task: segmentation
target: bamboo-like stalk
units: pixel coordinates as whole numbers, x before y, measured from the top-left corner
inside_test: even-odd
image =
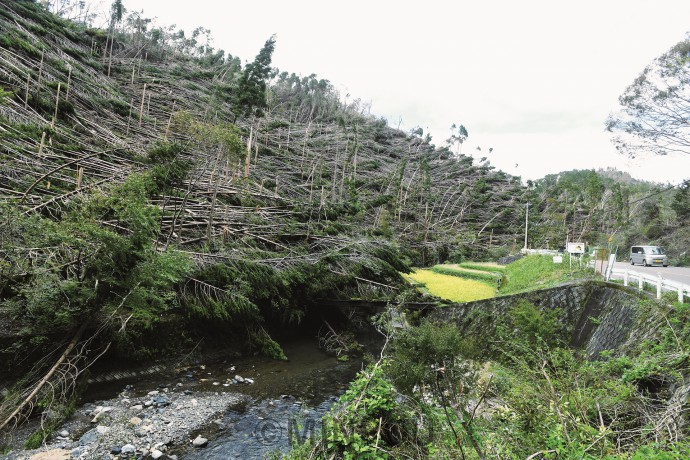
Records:
[[[72,67],[70,64],[66,64],[68,65],[68,71],[67,86],[66,91],[65,100],[69,100],[70,86],[71,83]]]
[[[44,146],[45,145],[46,131],[43,131],[42,134],[40,142],[38,151],[38,155],[39,157],[42,155]]]
[[[164,136],[164,140],[167,141],[167,139],[172,120],[175,110],[176,101],[173,101],[173,104],[171,112],[167,123],[165,132]]]
[[[110,42],[110,46],[108,63],[107,76],[110,77],[111,75],[111,70],[114,41],[114,30],[113,30]],[[107,48],[107,42],[106,45],[106,53],[108,53]]]
[[[133,104],[134,99],[132,98],[131,98],[129,106],[129,111],[127,119],[126,137],[127,136],[129,136],[129,132],[131,119]]]
[[[138,125],[141,129],[142,123],[143,113],[145,100],[147,83],[146,85],[146,82],[143,87],[141,102],[141,104],[139,114],[139,120]]]
[[[77,174],[76,185],[75,189],[77,189],[81,188],[82,181],[84,172],[84,168],[80,166],[78,166],[77,170]]]
[[[53,129],[58,115],[59,101],[61,86],[61,82],[58,82],[58,86],[56,92],[55,108],[53,118],[51,122],[51,129]]]
[[[27,72],[27,78],[26,83],[24,107],[26,110],[28,107],[28,101],[30,86],[30,73]]]
[[[41,85],[42,73],[43,69],[44,55],[45,51],[46,50],[42,49],[38,75],[37,82],[37,88],[39,88],[40,90]]]
[[[251,157],[251,151],[253,131],[253,127],[254,126],[250,127],[250,133],[247,142],[246,149],[245,164],[244,173],[244,177],[246,180],[249,176],[249,169]]]

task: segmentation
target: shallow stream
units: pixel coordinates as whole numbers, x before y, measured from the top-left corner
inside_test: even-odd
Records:
[[[142,393],[164,386],[177,386],[188,391],[206,391],[243,393],[251,397],[252,401],[242,412],[230,411],[197,433],[211,440],[206,448],[174,448],[172,452],[184,459],[261,459],[271,452],[278,450],[287,451],[291,440],[303,440],[308,436],[315,436],[320,428],[320,420],[363,366],[361,358],[342,362],[318,349],[317,339],[299,338],[281,344],[288,360],[280,361],[260,356],[246,357],[220,357],[208,362],[172,369],[137,379],[92,385],[86,399],[111,397],[129,383],[133,393]],[[254,380],[252,384],[246,383],[246,379]]]

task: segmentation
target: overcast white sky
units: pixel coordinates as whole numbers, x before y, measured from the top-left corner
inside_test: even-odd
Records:
[[[351,0],[340,2],[317,0],[212,1],[124,0],[126,9],[142,11],[162,25],[175,24],[190,33],[197,25],[212,29],[215,47],[251,62],[270,35],[278,35],[272,64],[281,70],[328,79],[343,93],[372,104],[372,113],[387,118],[390,124],[407,130],[418,125],[431,133],[437,146],[449,137],[451,123],[464,124],[470,134],[462,153],[489,157],[492,164],[510,173],[533,179],[564,170],[612,166],[644,179],[674,183],[690,177],[690,155],[675,157],[644,156],[633,160],[616,153],[603,126],[607,115],[616,109],[617,98],[649,62],[683,38],[690,29],[690,0],[581,0],[577,2],[546,0],[450,1],[446,0],[406,1]],[[110,0],[93,0],[93,11],[110,5]]]

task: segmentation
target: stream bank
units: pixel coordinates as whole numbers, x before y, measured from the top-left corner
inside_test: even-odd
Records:
[[[319,350],[317,340],[312,338],[298,338],[282,344],[289,361],[278,361],[260,356],[247,357],[225,356],[203,363],[163,370],[153,375],[91,385],[74,416],[56,431],[54,436],[40,449],[29,451],[18,449],[7,453],[3,458],[10,460],[89,459],[158,458],[170,457],[207,459],[260,458],[269,452],[289,447],[289,432],[300,427],[299,436],[308,435],[318,429],[317,423],[361,368],[362,359],[353,359],[344,362]],[[192,445],[198,436],[207,440],[198,449]],[[12,445],[21,445],[21,434]]]

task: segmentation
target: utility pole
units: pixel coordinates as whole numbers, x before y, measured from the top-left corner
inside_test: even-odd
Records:
[[[525,252],[527,251],[528,243],[528,226],[529,206],[530,202],[527,202],[526,207],[525,228],[524,248]]]

